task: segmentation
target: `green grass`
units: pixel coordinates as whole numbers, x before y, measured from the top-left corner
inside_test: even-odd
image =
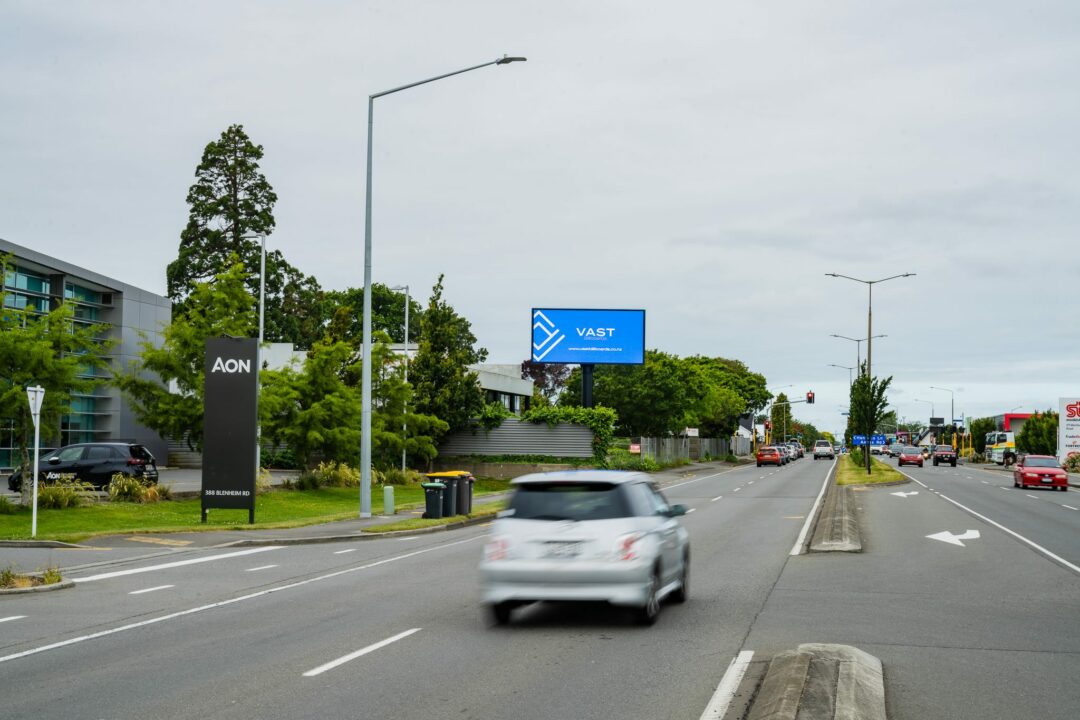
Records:
[[[505,500],[496,502],[488,503],[474,509],[469,515],[459,515],[446,518],[412,518],[389,524],[374,526],[366,529],[365,533],[381,533],[411,530],[444,525],[463,521],[469,519],[493,516],[506,506]]]
[[[837,468],[837,477],[836,481],[838,485],[868,484],[895,482],[906,479],[897,470],[872,457],[871,474],[867,476],[865,466],[856,464],[851,454],[842,456]]]
[[[39,510],[37,539],[77,542],[93,536],[117,534],[290,528],[356,518],[359,510],[359,490],[355,488],[321,488],[307,491],[276,490],[256,497],[256,524],[249,526],[247,510],[211,509],[206,524],[200,524],[200,499],[194,498],[147,504],[112,502],[98,502],[86,506],[56,510]],[[29,508],[20,508],[15,514],[0,515],[0,540],[30,539],[31,514]],[[423,506],[423,489],[417,485],[395,486],[395,506],[398,511]],[[504,491],[510,486],[507,481],[477,480],[473,494],[485,494]],[[377,485],[372,491],[372,509],[378,513],[382,508],[382,487]]]

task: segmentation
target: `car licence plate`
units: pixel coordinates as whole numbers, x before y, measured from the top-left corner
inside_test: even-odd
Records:
[[[1041,479],[1042,482],[1047,483],[1052,483],[1053,481],[1053,476],[1043,476]]]
[[[581,543],[577,541],[554,541],[545,543],[545,550],[544,557],[551,559],[564,559],[577,557],[580,553],[581,547]]]

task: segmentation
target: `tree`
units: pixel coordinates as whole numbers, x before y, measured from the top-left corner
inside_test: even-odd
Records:
[[[40,413],[41,437],[48,442],[58,442],[61,416],[69,413],[73,394],[88,394],[103,380],[89,376],[108,366],[104,355],[111,343],[95,339],[103,330],[102,325],[89,326],[73,322],[74,310],[72,303],[65,302],[50,310],[29,305],[25,308],[14,307],[0,282],[0,367],[0,418],[9,419],[15,447],[19,449],[20,464],[24,465],[30,461],[29,449],[33,436],[33,426],[26,391],[27,386],[39,385],[46,390]],[[0,278],[5,277],[9,267],[9,258],[0,256]]]
[[[555,401],[564,388],[572,370],[571,366],[564,364],[536,362],[525,360],[521,366],[521,375],[523,379],[531,379],[534,383],[534,394],[539,393],[544,399],[548,405]]]
[[[477,373],[468,369],[469,365],[483,362],[487,356],[487,349],[475,347],[477,340],[468,321],[457,313],[443,298],[443,275],[440,275],[421,319],[417,354],[410,366],[410,380],[414,386],[416,413],[434,416],[446,422],[451,430],[467,427],[471,419],[478,417],[484,405],[484,395],[479,385]]]
[[[772,425],[772,429],[771,433],[774,438],[780,438],[781,443],[787,440],[786,434],[791,434],[794,428],[794,421],[788,396],[784,393],[780,393],[773,404],[770,413],[770,420]]]
[[[184,438],[192,450],[201,450],[203,434],[205,345],[207,338],[223,336],[253,337],[257,321],[253,300],[245,285],[245,267],[234,254],[230,267],[211,282],[196,283],[188,299],[187,313],[173,319],[163,332],[163,344],[159,347],[143,340],[141,357],[113,381],[132,399],[132,407],[139,422],[165,436],[177,439]]]
[[[322,315],[331,328],[331,335],[336,339],[345,340],[360,348],[363,340],[362,324],[363,288],[348,288],[342,291],[328,291],[324,292]],[[372,333],[384,332],[395,343],[404,343],[404,322],[405,294],[378,283],[372,283]],[[410,297],[410,341],[414,341],[419,336],[422,323],[423,307],[414,299]]]
[[[971,420],[970,428],[974,450],[980,454],[985,453],[986,447],[986,435],[991,432],[997,429],[996,421],[991,417],[984,417]]]
[[[882,379],[872,378],[863,371],[851,386],[849,409],[849,433],[871,435],[878,429],[888,403],[886,394],[892,380],[892,376]],[[866,453],[867,472],[870,472],[869,453]]]
[[[1057,450],[1059,414],[1048,409],[1043,413],[1034,414],[1025,421],[1021,430],[1016,437],[1016,446],[1019,451],[1033,454],[1048,455],[1055,455]]]
[[[183,317],[188,311],[190,298],[196,284],[206,282],[227,270],[234,252],[244,266],[244,281],[250,296],[258,298],[261,251],[260,241],[251,236],[271,234],[275,225],[273,208],[278,198],[259,167],[264,148],[252,143],[241,125],[232,125],[206,147],[196,171],[196,181],[188,191],[189,220],[181,235],[178,256],[167,268],[168,295],[173,302],[173,317]],[[289,342],[305,349],[321,336],[322,313],[321,290],[313,277],[305,275],[287,262],[280,250],[272,250],[266,256],[265,302],[265,337],[270,340]]]

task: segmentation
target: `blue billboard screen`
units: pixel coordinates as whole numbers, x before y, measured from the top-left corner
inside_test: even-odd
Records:
[[[532,308],[532,345],[531,358],[533,362],[577,364],[643,364],[645,356],[645,310],[601,309]]]

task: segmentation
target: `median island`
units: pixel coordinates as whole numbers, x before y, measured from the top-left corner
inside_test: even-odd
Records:
[[[849,454],[841,456],[837,468],[836,485],[845,485],[877,484],[899,482],[906,480],[905,476],[890,466],[871,456],[871,474],[867,475],[864,459],[861,452],[857,450]]]

